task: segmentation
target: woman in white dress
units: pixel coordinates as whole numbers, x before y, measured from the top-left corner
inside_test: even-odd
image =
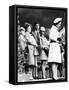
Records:
[[[61,25],[62,21],[61,23],[62,19],[63,18],[56,18],[54,21],[54,25],[52,25],[50,32],[50,47],[49,51],[48,62],[52,64],[52,65],[53,79],[57,80],[58,79],[57,74],[58,69],[57,71],[58,62],[59,63],[61,63],[61,54],[60,45],[58,40],[59,36],[59,29]]]
[[[42,63],[42,72],[44,80],[46,77],[46,70],[45,69],[48,63],[48,58],[46,50],[47,51],[49,47],[48,44],[49,46],[49,42],[44,35],[45,31],[45,27],[42,26],[40,29],[41,34],[40,37],[40,44],[41,50],[40,55],[40,59]]]
[[[31,75],[30,79],[33,79],[33,76],[32,76],[35,65],[34,54],[34,48],[38,46],[37,45],[36,41],[31,33],[31,31],[32,29],[30,24],[25,25],[27,26],[26,31],[26,38],[29,52],[29,63],[30,69],[29,67],[30,71],[29,69]]]

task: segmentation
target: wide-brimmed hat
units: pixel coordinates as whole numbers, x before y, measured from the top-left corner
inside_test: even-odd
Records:
[[[43,26],[41,27],[40,28],[41,31],[45,31],[45,27]]]
[[[57,18],[53,21],[55,24],[60,22],[61,20],[62,22],[62,18]]]

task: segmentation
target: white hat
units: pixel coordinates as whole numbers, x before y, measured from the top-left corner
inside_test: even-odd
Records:
[[[40,27],[40,29],[41,31],[45,31],[45,27],[41,26],[43,27]]]
[[[62,21],[62,18],[56,18],[54,21],[54,23],[59,23],[57,22]]]

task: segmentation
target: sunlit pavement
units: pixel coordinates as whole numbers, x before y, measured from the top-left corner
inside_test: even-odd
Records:
[[[46,81],[50,80],[54,80],[52,78],[40,79],[32,79],[34,78],[29,75],[31,74],[27,74],[23,73],[24,74],[18,74],[18,82],[24,82],[28,81],[26,82],[37,81],[45,81],[48,80]],[[57,81],[58,80],[62,80],[66,78],[62,77],[58,77]]]

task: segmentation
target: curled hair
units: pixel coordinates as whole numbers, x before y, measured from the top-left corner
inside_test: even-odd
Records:
[[[26,32],[28,27],[29,27],[30,25],[32,30],[32,25],[28,23],[25,25],[25,32]]]

